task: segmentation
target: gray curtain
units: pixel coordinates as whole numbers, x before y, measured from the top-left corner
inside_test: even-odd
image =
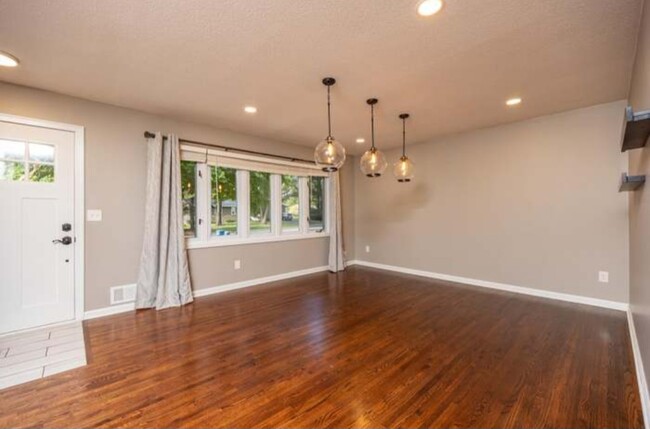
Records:
[[[332,272],[337,272],[345,269],[345,263],[343,251],[342,228],[342,219],[339,172],[335,172],[330,175],[329,202],[328,200],[330,238],[329,251],[329,270]]]
[[[193,301],[186,251],[182,219],[181,175],[180,170],[180,145],[177,137],[170,134],[165,140],[159,132],[155,137],[148,139],[147,184],[145,206],[144,238],[136,294],[136,308],[153,308],[160,309],[179,306]]]

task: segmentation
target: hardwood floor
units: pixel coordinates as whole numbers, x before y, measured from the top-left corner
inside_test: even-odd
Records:
[[[83,368],[0,391],[0,426],[95,427],[609,427],[642,427],[642,416],[625,313],[465,286],[353,266],[339,275],[323,273],[198,299],[185,308],[124,314],[85,322],[89,364]]]

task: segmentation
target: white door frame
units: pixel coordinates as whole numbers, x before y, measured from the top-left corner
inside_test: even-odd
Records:
[[[74,136],[74,221],[75,240],[74,297],[75,320],[80,321],[84,319],[84,290],[85,269],[84,252],[85,202],[84,154],[85,130],[83,126],[6,114],[0,111],[0,121],[18,124],[72,132]]]

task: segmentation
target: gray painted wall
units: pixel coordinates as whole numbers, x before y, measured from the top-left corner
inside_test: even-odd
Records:
[[[629,285],[628,196],[617,192],[620,175],[627,167],[627,156],[619,151],[625,103],[621,101],[452,136],[407,148],[416,166],[416,178],[411,184],[399,184],[390,173],[378,179],[365,178],[358,170],[355,181],[356,259],[439,273],[622,302],[627,302]],[[610,271],[610,284],[598,283],[598,270]],[[409,126],[414,127],[427,118],[419,118],[414,114]],[[387,156],[393,163],[400,155],[392,150]],[[370,253],[365,252],[365,245],[370,245]]]
[[[646,184],[644,187],[630,195],[630,302],[640,349],[646,372],[646,376],[650,376],[650,184]],[[637,47],[637,53],[629,99],[632,107],[637,111],[650,110],[650,3],[646,1],[642,18],[641,30]],[[650,179],[650,147],[639,149],[630,152],[630,174],[646,174]]]
[[[617,193],[618,177],[627,167],[627,157],[619,152],[623,101],[447,137],[408,148],[417,165],[417,177],[411,185],[397,184],[390,174],[372,181],[359,174],[357,157],[350,157],[342,171],[343,220],[347,259],[358,259],[485,280],[627,302],[629,286],[627,195]],[[86,129],[86,205],[103,210],[104,221],[86,224],[86,310],[108,306],[110,286],[132,283],[136,280],[142,236],[146,150],[142,134],[144,129],[174,132],[186,138],[309,158],[312,149],[263,139],[15,85],[0,83],[0,112],[83,125]],[[194,286],[198,289],[325,265],[328,239],[320,239],[191,250],[190,261]],[[610,284],[597,283],[598,270],[610,271]],[[242,271],[233,270],[233,259],[242,259]],[[398,158],[397,151],[388,154],[392,162]],[[365,245],[371,245],[371,253],[365,253]],[[416,115],[410,125],[417,126]]]
[[[103,222],[86,222],[86,284],[85,305],[86,311],[109,306],[109,288],[116,285],[128,284],[136,282],[142,241],[146,158],[146,145],[142,135],[145,130],[174,132],[183,138],[306,158],[314,156],[311,148],[253,137],[127,109],[0,82],[0,112],[85,126],[86,133],[86,209],[103,209]],[[198,289],[326,265],[328,238],[190,250],[189,257],[194,287]],[[352,217],[352,169],[342,173],[343,201],[350,206],[344,208],[344,219]],[[241,271],[233,270],[233,259],[242,259]],[[352,241],[353,228],[346,231],[345,239]]]

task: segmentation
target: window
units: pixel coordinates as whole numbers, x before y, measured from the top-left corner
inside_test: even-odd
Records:
[[[250,216],[249,225],[250,235],[270,234],[272,229],[271,222],[271,175],[268,173],[252,171],[250,173],[250,200],[249,198]]]
[[[300,231],[300,211],[299,176],[281,175],[281,182],[282,208],[282,233],[294,233]]]
[[[211,236],[236,236],[238,232],[238,215],[236,169],[211,166],[211,212],[212,216],[211,221]]]
[[[197,172],[197,163],[189,161],[181,161],[181,175],[182,197],[183,219],[183,226],[185,237],[190,238],[197,236],[197,230],[196,226],[197,218],[197,200],[196,196],[197,192],[196,180]]]
[[[30,143],[28,146],[29,157],[28,155],[28,180],[35,182],[54,182],[54,146],[42,144]]]
[[[326,174],[313,166],[296,164],[281,161],[276,164],[265,158],[248,155],[242,156],[223,152],[181,146],[181,171],[183,214],[183,225],[189,249],[194,248],[320,237],[327,235],[326,200],[328,181]]]
[[[50,183],[54,182],[55,167],[54,166],[54,155],[55,149],[53,145],[42,144],[38,143],[27,143],[19,141],[7,140],[0,140],[0,180],[17,181],[25,181],[46,183]]]
[[[309,229],[312,230],[323,231],[325,227],[325,206],[324,202],[325,194],[325,179],[322,177],[308,177],[309,203],[309,217],[308,215]]]

